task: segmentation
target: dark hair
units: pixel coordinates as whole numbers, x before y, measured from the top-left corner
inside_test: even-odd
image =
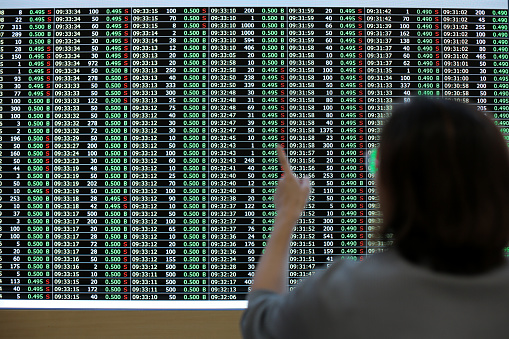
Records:
[[[378,186],[384,219],[380,232],[386,236],[393,232],[393,245],[406,258],[412,262],[429,266],[434,270],[452,273],[469,274],[484,272],[501,264],[504,260],[503,251],[509,240],[509,157],[508,148],[499,130],[488,117],[469,106],[452,101],[418,98],[409,103],[397,106],[382,132],[379,153]]]

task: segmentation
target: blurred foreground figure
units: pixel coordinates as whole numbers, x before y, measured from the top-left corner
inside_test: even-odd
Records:
[[[379,236],[392,235],[393,243],[386,251],[369,257],[362,262],[341,261],[305,280],[291,292],[287,293],[288,254],[292,232],[308,199],[309,180],[295,177],[282,149],[277,149],[284,172],[275,195],[277,215],[272,235],[258,266],[247,309],[241,323],[245,339],[296,338],[410,338],[509,338],[509,265],[502,253],[509,240],[509,158],[507,146],[500,132],[490,119],[468,106],[450,101],[419,98],[396,108],[383,130],[378,155],[377,187],[384,219]]]

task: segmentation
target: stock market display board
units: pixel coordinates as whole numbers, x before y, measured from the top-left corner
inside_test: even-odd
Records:
[[[373,7],[85,7],[77,8],[0,8],[0,299],[0,306],[17,307],[152,307],[243,308],[257,261],[270,235],[274,216],[273,194],[281,173],[275,148],[278,143],[285,148],[294,172],[311,177],[312,197],[293,235],[288,278],[289,287],[335,258],[362,260],[385,245],[371,236],[381,219],[370,159],[378,145],[379,132],[393,105],[419,95],[438,96],[469,103],[481,110],[493,112],[497,125],[509,125],[509,49],[507,8]]]

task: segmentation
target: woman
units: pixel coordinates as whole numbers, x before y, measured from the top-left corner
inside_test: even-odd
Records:
[[[505,338],[509,337],[509,265],[505,260],[503,251],[509,240],[509,159],[507,146],[500,132],[487,117],[467,106],[452,101],[417,99],[408,104],[398,106],[384,127],[378,153],[377,185],[384,221],[380,231],[381,237],[392,235],[393,245],[383,253],[374,255],[362,262],[341,261],[305,280],[291,292],[287,293],[286,281],[289,247],[292,231],[307,201],[310,181],[295,178],[281,148],[277,149],[284,172],[275,196],[277,215],[272,235],[258,266],[247,309],[242,320],[244,338]]]

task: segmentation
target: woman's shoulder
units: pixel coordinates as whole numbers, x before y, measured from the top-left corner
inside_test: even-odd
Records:
[[[506,304],[509,299],[509,264],[505,264],[497,269],[487,273],[473,276],[466,276],[438,273],[424,267],[414,265],[407,261],[392,249],[373,255],[361,261],[339,260],[326,269],[318,271],[312,276],[304,280],[288,294],[280,295],[268,292],[256,292],[252,301],[260,306],[258,314],[264,314],[266,319],[273,319],[270,323],[274,331],[292,335],[283,337],[306,338],[321,338],[320,331],[331,333],[339,331],[347,336],[358,334],[365,326],[365,320],[369,319],[374,328],[384,328],[409,324],[405,328],[411,332],[422,325],[421,320],[427,317],[438,322],[454,314],[463,322],[467,323],[484,316],[475,312],[490,309],[490,323],[506,323],[496,317],[507,312]],[[424,333],[430,332],[428,328],[423,328]],[[467,315],[465,310],[470,310]]]
[[[319,291],[315,294],[320,303],[326,303],[329,299],[344,300],[343,306],[351,306],[354,310],[365,303],[394,303],[393,296],[397,295],[399,300],[412,300],[421,302],[435,298],[439,301],[444,300],[443,292],[447,297],[445,299],[456,297],[461,299],[471,295],[476,295],[487,300],[492,300],[500,297],[509,300],[509,261],[505,261],[501,266],[488,272],[474,275],[462,275],[437,272],[427,267],[413,264],[402,257],[397,251],[391,249],[385,252],[374,255],[361,262],[340,261],[334,264],[327,270],[318,273],[314,279],[310,279],[307,287],[305,282],[302,287],[309,293],[313,290]]]
[[[467,284],[475,285],[478,284],[492,284],[499,281],[507,283],[509,280],[509,260],[505,260],[501,266],[487,272],[480,274],[452,274],[437,272],[430,268],[423,265],[417,265],[412,263],[404,258],[394,249],[388,249],[387,251],[381,252],[368,257],[361,261],[353,261],[339,260],[329,267],[329,270],[322,272],[327,279],[338,280],[348,277],[346,280],[350,281],[355,284],[359,284],[359,280],[364,281],[366,283],[375,282],[379,283],[385,280],[391,281],[396,280],[404,284],[408,284],[408,280],[419,280],[425,282],[429,282],[433,281],[438,283]]]

